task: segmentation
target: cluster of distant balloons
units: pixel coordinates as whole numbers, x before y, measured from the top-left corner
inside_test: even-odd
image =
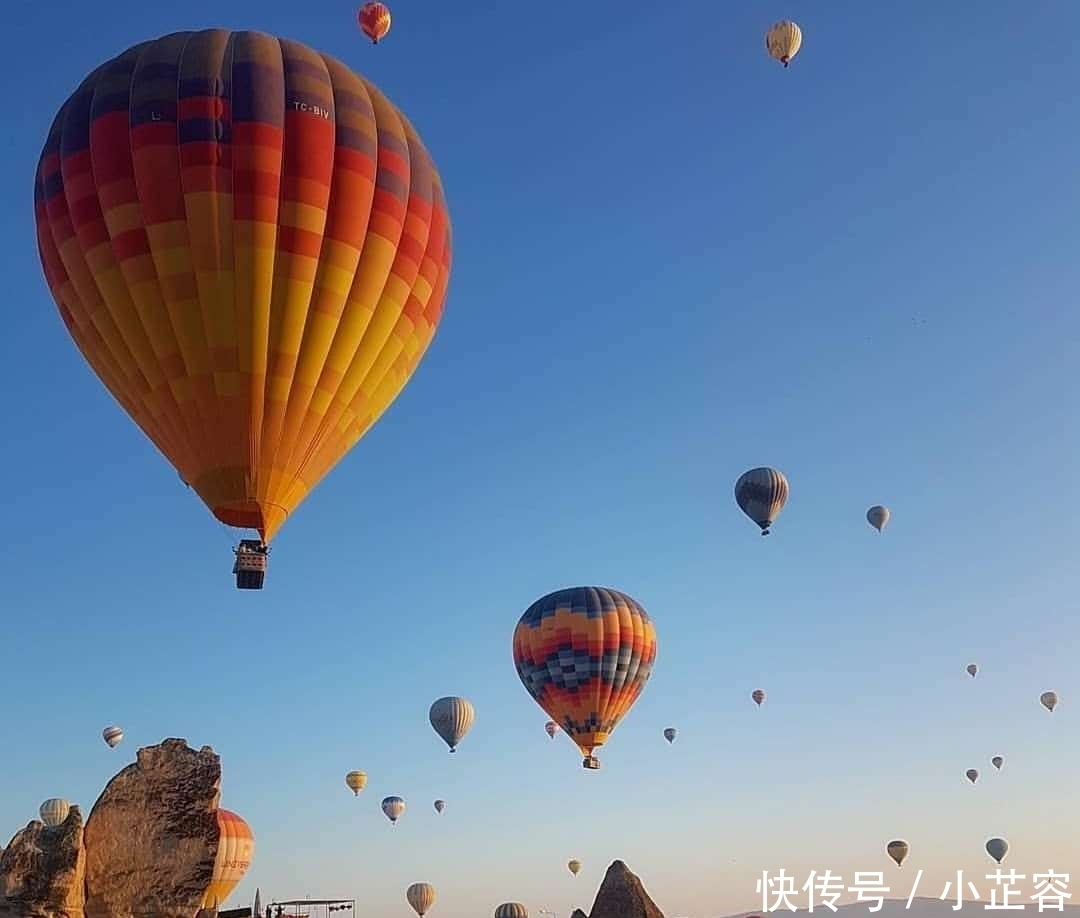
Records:
[[[985,844],[986,853],[1000,864],[1008,853],[1009,847],[1008,843],[1004,838],[995,837],[988,840]],[[887,853],[896,863],[898,867],[902,865],[911,848],[905,840],[892,840],[886,846]],[[1051,714],[1059,701],[1057,693],[1053,691],[1045,691],[1040,696],[1040,702]],[[968,780],[974,785],[979,779],[979,770],[971,768],[964,773]],[[1001,770],[1005,759],[1000,755],[993,755],[990,760],[996,770]],[[975,663],[971,663],[966,666],[966,672],[974,679],[977,675],[980,667]]]
[[[436,902],[436,891],[431,884],[424,882],[411,884],[406,891],[406,900],[416,913],[423,918]],[[529,918],[529,912],[523,904],[516,902],[507,902],[496,907],[493,918]]]

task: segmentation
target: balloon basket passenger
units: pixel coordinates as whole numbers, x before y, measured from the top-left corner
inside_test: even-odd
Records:
[[[233,571],[236,577],[236,588],[243,590],[259,590],[263,588],[268,562],[269,547],[259,540],[249,539],[242,539],[234,552],[236,558]]]

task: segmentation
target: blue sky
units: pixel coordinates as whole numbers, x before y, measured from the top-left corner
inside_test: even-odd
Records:
[[[351,4],[54,2],[9,17],[5,63],[13,86],[0,153],[0,260],[9,298],[0,363],[6,426],[1,667],[8,729],[0,823],[7,838],[53,794],[90,807],[104,782],[142,746],[178,735],[224,756],[224,805],[244,815],[258,836],[255,864],[233,897],[358,896],[370,915],[406,915],[405,886],[424,879],[440,891],[433,918],[485,915],[507,898],[564,913],[589,903],[609,861],[624,857],[668,914],[706,918],[756,906],[760,870],[886,870],[885,841],[904,836],[935,895],[958,868],[982,877],[986,837],[1006,835],[1017,871],[1069,870],[1078,795],[1070,778],[1080,745],[1071,726],[1078,638],[1076,359],[1080,358],[1076,67],[1080,9],[1069,4],[963,3],[709,3],[536,5],[394,3],[395,31],[375,49],[357,32]],[[250,27],[308,42],[372,77],[416,124],[444,176],[456,250],[446,313],[434,344],[399,401],[282,529],[263,593],[234,590],[228,536],[99,385],[65,333],[42,277],[34,239],[31,180],[52,113],[91,68],[137,41],[179,28]],[[604,770],[587,774],[565,737],[551,743],[511,664],[510,637],[521,611],[546,591],[586,582],[614,586],[639,599],[658,625],[659,659],[646,693],[601,752]],[[786,472],[793,494],[771,537],[763,540],[733,504],[732,483],[744,469],[766,463]],[[431,700],[463,694],[477,706],[477,726],[451,757],[426,722]],[[764,54],[764,28],[786,15],[803,25],[805,46],[787,73]],[[383,795],[404,795],[410,809],[395,830],[378,811]],[[887,503],[894,518],[881,538],[863,520],[870,504]],[[369,787],[355,800],[341,782],[351,767],[368,771]],[[110,752],[99,737],[112,721],[128,731],[124,746]],[[1047,687],[1063,697],[1052,717],[1037,702]],[[747,697],[759,685],[770,693],[759,711]]]

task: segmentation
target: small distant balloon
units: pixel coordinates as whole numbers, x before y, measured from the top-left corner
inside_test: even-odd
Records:
[[[358,10],[358,23],[364,34],[375,44],[387,35],[391,26],[392,19],[390,9],[382,2],[367,2]]]
[[[550,738],[554,738],[556,734],[560,729],[559,725],[554,721],[549,720],[545,725],[545,730]]]
[[[972,663],[967,665],[966,670],[971,677],[973,678],[977,675],[978,667],[976,663]]]
[[[789,484],[784,474],[774,468],[760,467],[745,472],[737,481],[734,490],[736,503],[743,512],[747,516],[761,528],[763,536],[769,534],[770,528],[782,512],[789,495]]]
[[[347,773],[345,777],[345,783],[348,788],[354,792],[354,796],[366,787],[367,777],[365,772],[359,770],[355,770]]]
[[[499,905],[494,912],[494,918],[529,918],[529,913],[527,909],[523,904],[515,902],[510,902]]]
[[[568,868],[571,873],[575,876],[580,872],[582,865],[580,861],[575,859],[573,859],[568,862]]]
[[[968,769],[965,774],[969,781],[974,784],[978,780],[979,774],[976,769]]]
[[[1003,764],[1003,757],[999,755],[994,755],[991,760],[992,765],[997,769],[1000,770]]]
[[[751,694],[752,699],[756,705],[761,706],[766,699],[766,693],[761,689],[755,689]]]
[[[124,734],[123,730],[119,726],[112,725],[106,727],[102,732],[103,739],[110,748],[114,748],[123,740]]]
[[[406,809],[406,803],[400,796],[387,796],[381,803],[382,810],[392,824],[396,824],[397,820],[403,815]]]
[[[891,514],[887,507],[876,505],[868,510],[866,515],[868,521],[873,528],[880,532],[885,528],[889,521]]]
[[[1048,711],[1052,712],[1058,703],[1059,699],[1057,693],[1053,691],[1046,691],[1040,697],[1040,702]]]
[[[675,739],[677,734],[677,729],[670,727],[664,730],[663,734],[665,738],[669,743],[673,743]]]
[[[894,840],[887,843],[887,853],[896,863],[898,867],[902,865],[909,852],[909,846],[907,842],[903,840]]]
[[[790,62],[801,48],[802,40],[802,35],[800,27],[792,21],[784,20],[778,22],[771,26],[766,35],[766,48],[770,56],[782,63],[786,69]]]
[[[44,801],[39,808],[39,815],[42,822],[49,827],[54,827],[62,824],[67,818],[71,809],[71,804],[66,800],[59,798],[51,798]]]
[[[428,883],[414,883],[406,889],[406,901],[421,918],[432,908],[436,900],[436,893],[434,887]]]
[[[988,840],[985,846],[987,852],[999,865],[1008,854],[1009,847],[1008,843],[1005,839],[996,837]]]
[[[444,811],[446,804],[444,800],[439,799],[434,801],[434,807],[437,812],[441,814]]]
[[[475,712],[471,703],[464,698],[452,696],[438,699],[432,704],[429,713],[429,721],[436,732],[448,745],[451,753],[455,752],[458,745],[471,728],[475,720]]]

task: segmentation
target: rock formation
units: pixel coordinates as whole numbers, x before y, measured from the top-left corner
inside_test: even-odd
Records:
[[[216,813],[220,796],[221,760],[208,746],[197,752],[180,739],[166,739],[161,745],[138,749],[137,761],[123,769],[110,781],[91,811],[85,827],[86,867],[85,918],[192,918],[198,911],[212,878],[219,833]]]
[[[609,867],[595,899],[589,918],[664,918],[662,913],[645,890],[639,878],[631,872],[623,861],[617,859]]]
[[[55,827],[48,827],[34,819],[16,834],[0,856],[0,918],[84,918],[84,887],[85,855],[83,820],[78,807],[73,806],[65,822]]]
[[[575,909],[571,915],[571,918],[589,918],[581,909]]]

